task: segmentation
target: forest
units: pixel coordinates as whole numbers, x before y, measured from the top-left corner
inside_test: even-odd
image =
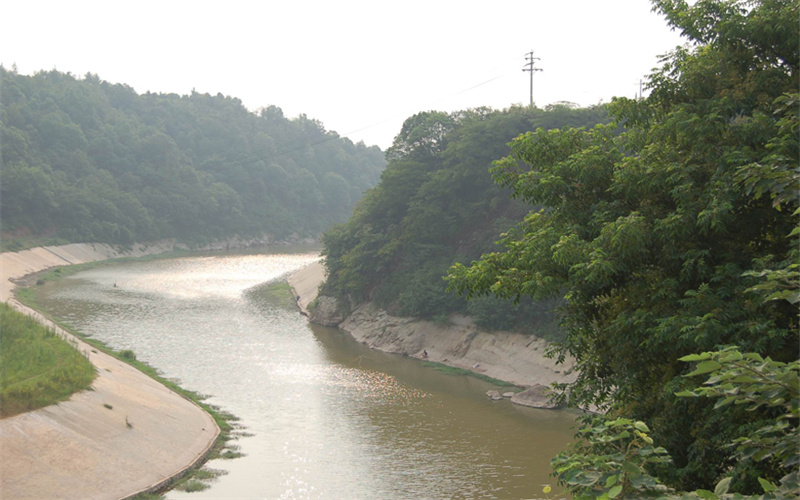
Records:
[[[579,376],[575,383],[555,387],[555,398],[566,404],[599,410],[584,418],[575,443],[552,461],[554,476],[577,498],[796,498],[800,496],[798,419],[800,402],[798,307],[800,303],[800,119],[800,4],[789,0],[717,1],[653,0],[653,7],[690,42],[666,55],[648,78],[646,99],[617,98],[603,110],[523,109],[419,114],[409,119],[387,153],[388,164],[379,184],[357,204],[352,218],[323,235],[329,278],[323,292],[337,297],[343,310],[370,299],[399,314],[437,318],[458,310],[473,314],[489,328],[514,328],[540,334],[541,313],[554,306],[559,331],[549,355],[577,359]]]
[[[514,302],[494,297],[483,297],[468,301],[458,295],[446,292],[447,284],[443,278],[455,262],[468,262],[493,248],[498,235],[520,222],[529,209],[526,205],[510,198],[511,191],[492,182],[489,170],[494,160],[510,152],[508,144],[513,137],[535,128],[592,127],[609,119],[605,107],[579,108],[569,103],[560,103],[546,108],[512,107],[505,110],[475,109],[451,113],[433,111],[421,112],[407,119],[387,153],[388,163],[379,183],[357,205],[351,220],[324,233],[324,253],[329,274],[322,293],[337,298],[345,311],[369,299],[395,314],[440,320],[455,312],[469,314],[479,325],[487,328],[523,330],[547,338],[557,338],[560,331],[553,319],[552,308],[556,300]]]
[[[294,233],[315,237],[332,224],[346,220],[364,191],[375,185],[385,165],[384,154],[378,147],[356,143],[325,130],[323,124],[304,115],[289,120],[277,106],[269,106],[252,113],[238,99],[217,94],[138,94],[129,86],[107,82],[90,73],[81,78],[54,70],[26,76],[0,66],[2,161],[2,182],[0,186],[0,222],[6,247],[20,236],[48,237],[70,242],[96,242],[124,244],[174,237],[188,244],[199,244],[235,236],[258,237],[268,234],[279,240]]]

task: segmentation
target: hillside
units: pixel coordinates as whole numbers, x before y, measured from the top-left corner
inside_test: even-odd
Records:
[[[0,212],[4,241],[17,236],[49,236],[72,242],[85,241],[126,244],[172,237],[188,243],[203,243],[220,238],[269,234],[279,238],[295,233],[315,236],[333,224],[345,220],[362,193],[376,183],[386,161],[380,149],[353,142],[325,129],[322,123],[302,115],[290,120],[274,105],[250,113],[238,99],[218,94],[139,94],[124,84],[111,84],[90,73],[81,78],[53,70],[28,77],[0,67],[2,146],[2,174]]]
[[[324,235],[324,253],[329,275],[322,294],[337,297],[341,310],[350,311],[368,300],[396,315],[443,320],[451,313],[467,313],[481,326],[492,329],[520,330],[546,337],[559,336],[551,311],[554,302],[513,301],[487,297],[468,301],[454,293],[447,293],[443,277],[455,262],[469,262],[492,248],[499,235],[522,220],[530,208],[510,198],[510,191],[494,184],[489,171],[494,161],[508,154],[508,143],[516,136],[538,128],[591,127],[606,120],[606,109],[601,106],[581,110],[564,103],[544,110],[516,107],[500,111],[481,109],[453,113],[423,112],[408,119],[386,154],[389,162],[378,186],[368,192],[355,209],[353,217],[346,223],[335,227]]]

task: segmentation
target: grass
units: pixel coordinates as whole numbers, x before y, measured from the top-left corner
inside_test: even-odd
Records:
[[[140,493],[132,497],[130,500],[163,500],[165,497],[162,495],[157,493],[143,492],[145,493]]]
[[[194,492],[203,491],[211,487],[209,484],[205,482],[191,479],[174,488],[187,492]]]
[[[280,302],[284,302],[288,299],[292,304],[295,299],[294,299],[290,285],[284,281],[276,281],[278,282],[273,282],[262,288],[261,293],[270,299]]]
[[[438,371],[446,374],[460,376],[468,376],[488,382],[499,387],[517,387],[516,385],[508,382],[490,377],[489,376],[472,371],[443,364],[434,362],[423,362],[423,366],[433,368]]]
[[[68,399],[74,392],[89,389],[96,375],[94,366],[72,345],[54,332],[26,315],[16,311],[4,303],[0,303],[0,386],[0,417],[3,418],[44,407]]]
[[[227,471],[207,468],[203,468],[195,469],[186,474],[181,480],[174,485],[174,489],[187,492],[203,491],[210,488],[211,483],[215,481],[218,477],[227,474]]]
[[[290,285],[285,281],[272,281],[255,287],[247,291],[248,298],[255,301],[257,303],[272,307],[281,307],[292,308],[296,307],[296,299],[293,294]]]

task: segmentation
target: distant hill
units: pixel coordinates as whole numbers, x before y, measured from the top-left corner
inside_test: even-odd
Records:
[[[250,113],[237,98],[195,93],[188,95],[137,93],[129,86],[109,83],[90,73],[81,79],[58,71],[40,72],[28,77],[0,67],[1,105],[0,110],[2,167],[0,181],[0,220],[4,237],[22,234],[57,237],[69,241],[92,241],[123,244],[173,237],[192,244],[234,236],[258,236],[268,233],[280,238],[295,232],[315,236],[335,223],[345,221],[362,193],[376,184],[385,165],[384,154],[378,147],[355,143],[326,130],[321,123],[304,115],[290,120],[275,105]]]
[[[511,192],[494,184],[490,172],[493,162],[509,154],[508,142],[519,135],[540,128],[589,127],[608,120],[604,106],[579,109],[566,103],[541,109],[515,107],[505,110],[477,109],[454,113],[424,112],[409,118],[387,152],[388,164],[379,184],[367,193],[356,207],[353,216],[347,223],[336,226],[324,235],[324,252],[329,275],[322,294],[339,298],[340,308],[348,309],[366,301],[373,301],[393,314],[433,319],[455,312],[467,313],[481,326],[492,329],[508,329],[534,332],[545,337],[558,335],[550,303],[534,303],[526,299],[519,304],[493,297],[481,297],[468,301],[447,290],[443,277],[454,262],[469,262],[492,250],[500,235],[522,221],[531,208],[511,199]]]

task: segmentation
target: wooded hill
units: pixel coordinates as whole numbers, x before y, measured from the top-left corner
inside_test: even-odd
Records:
[[[353,142],[325,129],[321,123],[303,115],[293,119],[286,118],[279,107],[270,106],[255,113],[248,111],[239,99],[218,95],[137,94],[130,86],[109,83],[90,73],[81,79],[58,71],[40,72],[28,77],[0,67],[2,146],[2,179],[0,195],[0,219],[6,240],[14,234],[50,235],[69,241],[92,241],[123,244],[174,237],[192,244],[234,236],[260,236],[268,232],[279,239],[295,232],[312,236],[349,217],[354,202],[377,181],[386,161],[380,149]]]
[[[668,54],[647,79],[647,99],[615,99],[607,108],[611,123],[583,129],[573,127],[602,121],[588,110],[508,110],[503,112],[421,113],[408,121],[387,154],[389,162],[379,185],[366,195],[347,224],[333,228],[323,237],[330,275],[324,292],[338,297],[343,308],[371,299],[404,315],[430,317],[457,310],[499,317],[494,324],[516,322],[513,328],[537,320],[510,301],[560,300],[560,324],[564,332],[551,353],[577,360],[577,381],[554,388],[561,402],[599,408],[605,414],[586,417],[574,444],[551,462],[556,476],[575,498],[800,498],[800,347],[798,306],[800,302],[800,45],[800,4],[795,0],[652,0],[653,7],[690,42]],[[468,305],[445,291],[447,286],[475,299]],[[486,242],[506,230],[494,249]],[[563,112],[579,123],[553,118]],[[524,208],[505,199],[509,196],[527,204]],[[489,167],[498,185],[491,186]]]
[[[496,329],[519,329],[548,337],[556,336],[558,331],[550,311],[553,301],[536,303],[526,299],[520,304],[493,297],[482,297],[469,302],[456,294],[446,292],[447,283],[442,279],[454,262],[469,262],[492,248],[499,235],[522,220],[530,208],[509,198],[512,191],[494,184],[489,170],[492,162],[510,153],[508,144],[514,137],[537,128],[590,127],[607,119],[607,112],[603,106],[582,109],[563,103],[543,109],[516,107],[504,110],[476,109],[453,113],[423,112],[407,119],[387,154],[388,164],[379,184],[365,195],[346,224],[336,226],[324,235],[324,253],[329,274],[323,293],[339,298],[340,305],[346,309],[369,299],[396,314],[434,319],[456,312],[469,313],[480,326]]]

